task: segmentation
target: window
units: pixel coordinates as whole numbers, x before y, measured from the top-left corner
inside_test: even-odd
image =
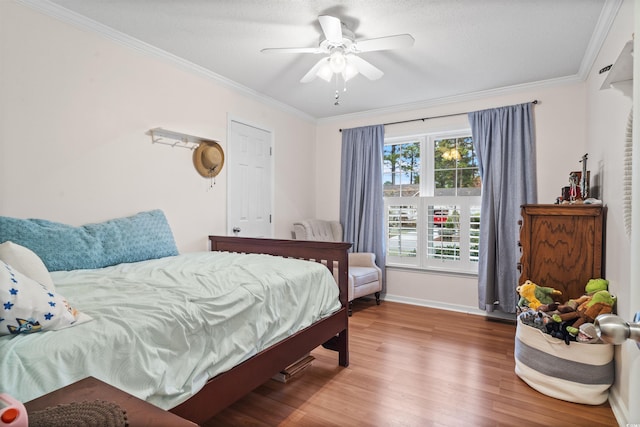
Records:
[[[387,252],[387,265],[395,265],[463,272],[477,272],[479,237],[481,184],[478,166],[470,130],[447,133],[429,134],[398,138],[385,139],[383,182],[386,218]]]

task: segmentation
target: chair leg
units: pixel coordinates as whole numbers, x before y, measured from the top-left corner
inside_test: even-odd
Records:
[[[378,292],[375,292],[375,297],[377,306],[378,305],[380,305],[380,294],[382,293]]]
[[[350,301],[348,303],[348,316],[351,317],[352,315],[352,307],[353,303],[354,302]]]

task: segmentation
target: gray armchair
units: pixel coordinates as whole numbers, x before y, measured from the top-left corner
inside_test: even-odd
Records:
[[[348,292],[348,300],[350,304],[354,299],[372,294],[375,295],[376,304],[380,305],[380,293],[382,289],[382,270],[375,265],[375,254],[371,253],[349,253],[349,269]],[[337,221],[330,221],[314,219],[310,219],[294,223],[294,235],[296,240],[329,241],[334,241],[341,242],[343,232],[341,224]],[[348,313],[351,314],[351,308]]]

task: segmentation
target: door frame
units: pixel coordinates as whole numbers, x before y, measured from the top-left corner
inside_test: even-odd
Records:
[[[246,126],[252,127],[269,133],[271,138],[270,143],[271,150],[270,161],[270,196],[271,218],[269,226],[269,237],[273,239],[275,227],[276,209],[274,193],[275,193],[275,178],[274,173],[275,157],[276,153],[275,146],[275,131],[271,128],[236,115],[227,113],[227,152],[230,152],[231,138],[231,130],[232,122],[236,122]],[[230,175],[229,170],[231,167],[231,161],[225,161],[227,168],[227,184],[226,211],[225,216],[226,220],[225,229],[228,236],[233,234],[229,234],[230,222],[229,218],[230,196],[229,186],[230,184]]]

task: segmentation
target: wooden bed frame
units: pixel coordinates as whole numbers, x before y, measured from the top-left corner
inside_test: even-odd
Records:
[[[338,243],[330,242],[248,238],[221,236],[209,236],[212,251],[223,251],[243,253],[260,253],[308,260],[325,263],[333,274],[331,267],[337,265],[341,307],[338,311],[272,346],[266,349],[228,371],[214,377],[196,394],[170,411],[197,424],[201,424],[269,379],[274,375],[315,348],[323,344],[339,353],[339,365],[347,367],[349,363],[348,342],[348,259],[347,250],[351,247],[350,243],[342,242]]]

